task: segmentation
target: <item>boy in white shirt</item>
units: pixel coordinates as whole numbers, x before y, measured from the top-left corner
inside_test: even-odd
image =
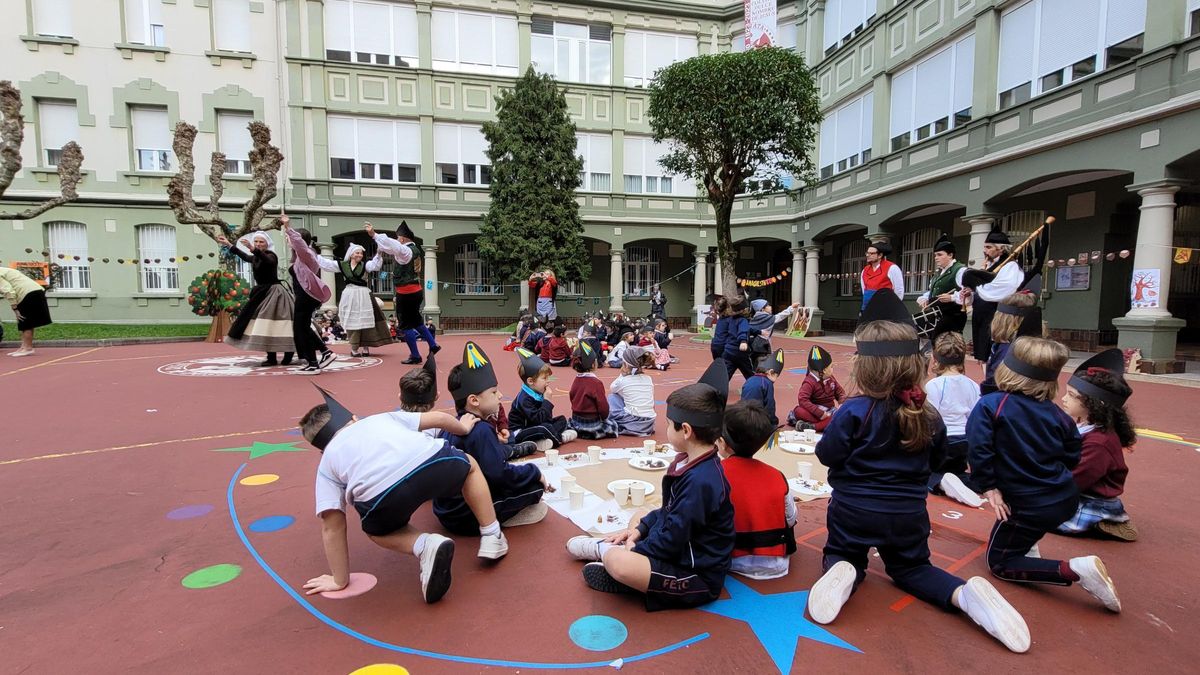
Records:
[[[936,376],[924,385],[928,402],[938,410],[946,427],[947,436],[943,463],[933,466],[928,488],[935,494],[942,493],[954,500],[975,508],[985,502],[970,486],[970,477],[967,471],[967,455],[966,422],[980,395],[980,386],[964,374],[964,364],[967,351],[964,339],[959,332],[947,332],[939,336],[934,344],[931,363]]]
[[[344,506],[349,501],[360,514],[362,529],[377,546],[418,557],[422,594],[427,603],[437,602],[450,588],[454,541],[440,535],[416,532],[408,522],[419,506],[438,497],[461,493],[481,526],[479,557],[494,560],[507,554],[508,545],[497,520],[487,484],[475,460],[441,440],[420,433],[424,428],[439,427],[456,434],[468,434],[478,419],[466,414],[460,421],[445,413],[390,412],[359,419],[322,389],[326,403],[313,408],[299,421],[304,438],[322,452],[315,485],[317,515],[322,519],[322,538],[331,573],[311,579],[303,586],[309,594],[340,590],[349,583],[349,557]]]

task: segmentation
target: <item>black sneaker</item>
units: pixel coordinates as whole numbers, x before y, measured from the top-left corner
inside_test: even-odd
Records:
[[[285,366],[290,366],[293,361],[293,354],[290,352],[286,353],[281,362],[280,365]]]
[[[518,442],[511,445],[512,451],[510,458],[513,459],[521,458],[537,452],[537,445],[535,441]]]
[[[405,365],[413,365],[422,363],[422,359],[419,357],[410,357],[401,362],[401,363]]]
[[[267,368],[272,367],[277,367],[279,364],[277,360],[273,359],[267,359],[260,363],[259,367]]]
[[[582,572],[585,582],[591,588],[598,591],[609,593],[636,593],[635,590],[617,581],[607,572],[602,562],[592,562],[585,565]]]
[[[334,352],[327,350],[321,354],[317,363],[318,367],[323,369],[331,363],[336,360],[336,355]]]
[[[435,344],[430,347],[429,352],[430,355],[433,355],[439,352],[443,348],[439,345]]]
[[[301,368],[294,369],[291,371],[301,375],[315,375],[320,374],[321,370],[318,365],[311,363]]]

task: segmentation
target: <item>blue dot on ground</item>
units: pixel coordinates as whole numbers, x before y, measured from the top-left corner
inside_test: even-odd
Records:
[[[791,368],[786,371],[791,374],[802,375],[808,372],[807,368]]]
[[[667,401],[663,400],[655,400],[654,403],[656,405],[665,405]]]
[[[295,517],[284,515],[275,515],[262,518],[251,523],[248,528],[253,532],[260,533],[272,532],[284,529],[289,526],[295,521]]]
[[[600,615],[588,615],[577,620],[569,627],[569,635],[571,639],[577,646],[592,651],[606,651],[616,648],[625,642],[628,636],[627,628],[622,622],[612,617]]]
[[[204,504],[198,504],[194,505],[189,505],[177,508],[167,513],[166,517],[171,520],[181,520],[199,517],[206,515],[215,509],[212,505]]]

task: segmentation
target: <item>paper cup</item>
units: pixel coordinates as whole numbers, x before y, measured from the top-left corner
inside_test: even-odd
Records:
[[[813,466],[811,462],[805,461],[798,461],[798,468],[799,478],[804,481],[810,480]]]
[[[583,508],[584,504],[585,492],[583,488],[577,485],[570,488],[570,506],[572,510],[577,510]]]
[[[645,486],[641,484],[635,484],[628,487],[631,502],[633,506],[642,506],[644,503],[646,493]]]
[[[593,463],[601,461],[601,453],[602,449],[601,446],[593,445],[592,446],[588,446],[587,451],[589,459]]]
[[[804,441],[808,443],[812,443],[816,442],[816,438],[817,434],[815,430],[811,429],[806,429],[803,433]]]
[[[560,480],[559,490],[565,494],[569,494],[572,489],[576,486],[576,479],[572,476],[565,476]]]
[[[615,499],[619,506],[625,506],[629,500],[630,496],[630,486],[627,484],[620,484],[616,486],[614,493]]]
[[[651,453],[655,452],[657,445],[656,440],[647,440],[643,442],[643,448],[646,453]]]
[[[559,454],[559,450],[551,448],[545,451],[545,455],[547,466],[553,466],[557,465]]]

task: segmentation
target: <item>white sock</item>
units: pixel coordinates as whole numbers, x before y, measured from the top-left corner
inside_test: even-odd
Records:
[[[413,553],[418,558],[423,554],[428,536],[428,533],[423,533],[419,535],[414,544]]]
[[[614,545],[606,542],[602,542],[598,544],[598,550],[599,556],[602,560],[607,551],[616,547]]]
[[[481,536],[499,536],[501,532],[499,521],[494,521],[490,524],[485,526],[481,526],[480,529]]]

